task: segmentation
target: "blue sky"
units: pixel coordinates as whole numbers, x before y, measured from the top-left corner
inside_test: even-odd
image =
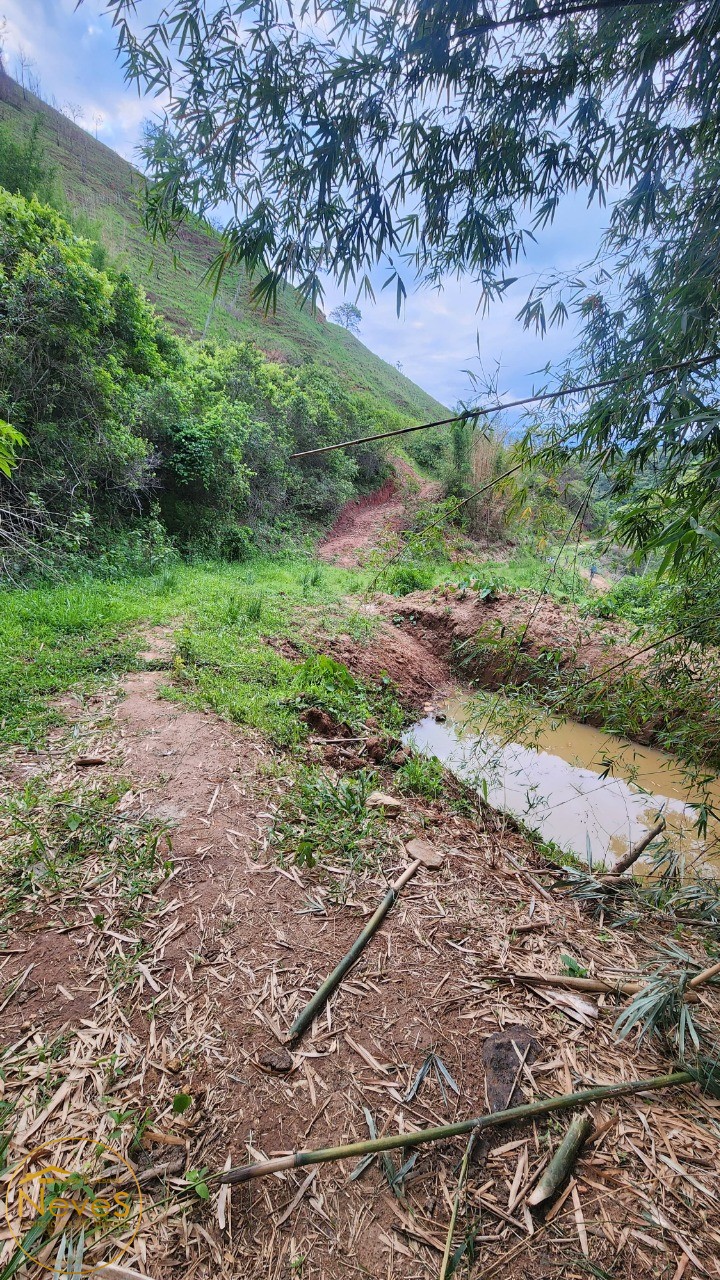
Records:
[[[449,281],[442,292],[422,290],[410,295],[401,319],[396,317],[394,289],[379,294],[375,304],[363,299],[358,302],[363,315],[360,337],[369,347],[391,363],[401,362],[405,374],[449,406],[471,394],[471,383],[464,369],[478,368],[478,340],[485,373],[497,376],[498,390],[509,399],[531,392],[534,372],[563,358],[572,345],[572,328],[552,332],[543,340],[523,330],[515,317],[534,279],[553,268],[573,269],[593,255],[605,217],[595,208],[587,210],[582,200],[572,200],[562,208],[552,229],[545,231],[518,273],[521,277],[501,304],[495,304],[488,316],[477,314],[477,291],[470,281]],[[7,71],[15,75],[21,49],[34,63],[32,71],[40,78],[44,97],[60,107],[68,101],[78,105],[84,114],[80,123],[128,159],[135,160],[143,121],[159,111],[157,101],[139,98],[136,90],[126,85],[116,56],[113,29],[100,4],[86,0],[76,9],[76,0],[0,0],[0,19],[5,18],[3,41]],[[343,299],[331,283],[326,294],[326,312]]]

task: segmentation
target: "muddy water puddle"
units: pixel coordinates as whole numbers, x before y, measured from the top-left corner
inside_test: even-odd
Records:
[[[670,756],[573,721],[551,721],[538,711],[532,730],[524,740],[508,741],[491,721],[491,732],[484,731],[488,704],[480,710],[470,697],[456,696],[443,707],[444,721],[438,722],[434,715],[425,716],[404,737],[422,753],[434,755],[464,780],[479,786],[492,806],[511,813],[565,850],[590,863],[612,864],[663,815],[667,824],[665,836],[669,848],[684,855],[687,868],[710,863],[720,872],[720,821],[710,819],[706,838],[701,839],[695,826],[701,795],[691,790],[677,763]],[[704,794],[705,801],[720,813],[720,778]],[[502,713],[502,695],[495,697],[492,705]]]

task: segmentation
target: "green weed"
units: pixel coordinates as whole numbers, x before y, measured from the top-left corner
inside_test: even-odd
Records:
[[[320,654],[309,657],[297,670],[294,683],[297,690],[294,702],[299,709],[318,707],[326,712],[339,724],[356,731],[363,729],[367,720],[374,717],[383,731],[391,733],[397,732],[403,724],[404,715],[394,695],[394,687],[388,678],[381,678],[375,686],[359,680],[342,664],[328,656]]]
[[[401,792],[419,795],[428,800],[438,799],[442,794],[444,787],[444,770],[441,762],[436,756],[427,756],[413,753],[403,765],[395,772],[395,784]]]
[[[303,594],[308,595],[315,589],[319,587],[323,584],[323,572],[322,567],[319,563],[315,563],[307,569],[302,578]]]
[[[301,770],[281,806],[270,833],[270,840],[281,858],[312,867],[320,861],[333,860],[353,871],[367,866],[377,868],[379,851],[383,846],[383,837],[387,829],[386,819],[376,811],[367,809],[366,802],[377,781],[374,772],[364,770],[337,779],[318,767],[308,767]]]
[[[172,568],[166,568],[158,575],[157,582],[157,590],[160,595],[169,595],[177,590],[179,583],[179,576],[177,570]]]
[[[403,596],[417,590],[427,590],[433,585],[436,575],[432,568],[423,564],[412,564],[400,563],[391,567],[387,572],[382,575],[381,583],[390,594],[398,596]]]

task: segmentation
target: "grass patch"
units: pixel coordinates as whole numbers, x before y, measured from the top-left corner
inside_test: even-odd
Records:
[[[262,730],[285,742],[299,735],[291,726],[297,715],[281,701],[298,696],[294,664],[265,643],[267,637],[287,637],[297,641],[308,618],[316,629],[357,581],[357,575],[327,566],[311,587],[312,600],[307,599],[307,558],[265,558],[243,564],[178,565],[155,576],[137,577],[114,583],[87,578],[60,586],[6,591],[0,598],[0,743],[42,746],[51,727],[65,722],[55,700],[70,688],[78,692],[89,691],[107,679],[138,668],[146,628],[185,619],[178,636],[178,687],[172,696],[184,697]]]
[[[417,795],[429,800],[437,799],[443,794],[445,773],[441,761],[436,757],[413,753],[403,765],[395,772],[395,784],[400,793]]]
[[[364,575],[315,563],[303,557],[260,557],[244,564],[179,565],[156,575],[109,583],[89,578],[62,586],[9,591],[0,597],[0,743],[41,747],[51,727],[65,722],[56,700],[66,691],[89,692],[105,681],[144,666],[140,657],[149,627],[176,623],[174,668],[163,694],[197,707],[210,707],[222,715],[261,732],[280,745],[292,746],[304,738],[307,731],[298,714],[308,707],[319,707],[355,732],[373,718],[382,732],[395,736],[405,721],[389,678],[366,685],[330,657],[313,654],[319,632],[335,633],[342,626],[366,640],[375,623],[347,604],[347,594],[364,586]],[[282,640],[291,641],[300,654],[279,652]]]
[[[270,833],[270,840],[282,862],[291,860],[298,864],[313,867],[319,862],[336,861],[349,871],[378,867],[378,845],[387,829],[387,821],[379,811],[366,809],[366,800],[378,782],[374,771],[362,770],[344,777],[336,777],[321,768],[313,766],[300,769],[290,791],[283,801]]]

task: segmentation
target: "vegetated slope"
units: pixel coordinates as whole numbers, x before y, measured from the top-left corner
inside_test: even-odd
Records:
[[[143,180],[138,170],[120,156],[0,71],[0,121],[19,133],[30,130],[35,119],[41,118],[43,147],[72,209],[82,210],[102,225],[103,241],[118,266],[124,268],[175,330],[191,338],[205,336],[219,340],[251,340],[273,359],[295,363],[311,360],[338,373],[346,390],[363,390],[417,422],[445,416],[447,409],[393,367],[371,352],[352,333],[299,305],[295,291],[289,288],[279,296],[276,314],[265,315],[250,302],[251,282],[237,268],[226,273],[209,323],[213,289],[202,279],[219,250],[219,237],[200,223],[182,230],[175,246],[151,243],[142,227],[139,209]]]

